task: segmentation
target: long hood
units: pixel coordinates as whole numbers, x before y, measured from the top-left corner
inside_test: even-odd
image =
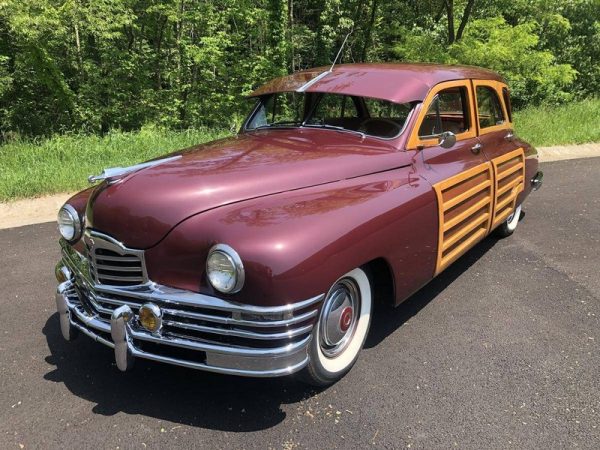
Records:
[[[87,210],[88,226],[113,236],[130,247],[144,249],[154,246],[177,224],[193,215],[228,204],[287,191],[323,184],[407,165],[412,161],[407,153],[398,151],[386,142],[351,134],[327,130],[299,130],[295,129],[258,132],[218,141],[175,153],[179,158],[129,174],[113,184],[104,183],[97,188],[90,198]]]

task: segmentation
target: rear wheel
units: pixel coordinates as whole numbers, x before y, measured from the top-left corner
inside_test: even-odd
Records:
[[[349,371],[356,361],[366,339],[371,320],[372,304],[372,290],[369,278],[363,269],[358,268],[349,272],[335,282],[324,301],[318,321],[313,330],[313,336],[309,348],[309,363],[301,374],[304,381],[315,386],[326,386],[339,380]]]
[[[507,237],[513,234],[516,229],[518,225],[521,214],[521,204],[515,208],[515,210],[496,230],[496,235],[500,237]]]

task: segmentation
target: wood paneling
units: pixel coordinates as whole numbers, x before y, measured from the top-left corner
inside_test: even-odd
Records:
[[[524,190],[525,168],[524,152],[523,147],[491,160],[494,172],[494,201],[493,216],[490,231],[499,225],[514,211],[517,195]]]
[[[439,239],[436,269],[436,275],[454,261],[485,236],[490,228],[494,200],[493,191],[494,185],[492,164],[486,162],[475,167],[434,185],[439,207]]]

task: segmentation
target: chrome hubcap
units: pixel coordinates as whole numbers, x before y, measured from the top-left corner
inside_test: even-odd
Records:
[[[360,309],[360,297],[358,289],[355,283],[349,279],[342,279],[332,288],[324,303],[319,324],[319,344],[324,355],[328,357],[334,357],[338,355],[346,348],[352,337],[355,330]]]

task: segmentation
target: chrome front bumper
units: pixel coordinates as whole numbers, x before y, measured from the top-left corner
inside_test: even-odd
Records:
[[[324,296],[320,295],[304,301],[280,307],[259,307],[231,302],[197,293],[160,286],[153,283],[133,287],[121,287],[93,284],[81,268],[80,255],[67,245],[63,245],[63,258],[57,267],[57,273],[68,279],[57,286],[56,301],[62,335],[67,340],[73,340],[80,332],[105,345],[114,349],[117,367],[124,371],[131,368],[136,357],[212,372],[253,377],[275,377],[293,373],[303,368],[308,362],[307,348],[311,338],[311,332]],[[163,328],[155,333],[148,332],[138,323],[137,311],[141,305],[149,302],[158,305],[164,313]]]

